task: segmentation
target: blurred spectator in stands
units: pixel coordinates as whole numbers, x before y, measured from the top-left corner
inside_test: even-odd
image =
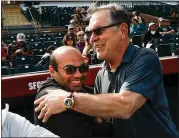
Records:
[[[169,25],[168,27],[169,23],[168,25],[168,20],[161,17],[158,19],[159,28],[158,26],[157,32],[158,30],[160,34],[165,34],[163,35],[168,34],[174,34],[175,32]]]
[[[71,35],[75,34],[74,31],[75,26],[73,24],[69,24],[71,25],[68,25],[68,34],[72,34]]]
[[[83,25],[87,25],[89,20],[87,17],[87,13],[85,9],[86,8],[78,8],[80,7],[76,8],[76,14],[72,15],[75,21],[78,25],[78,26],[82,27],[80,28],[83,28]],[[80,29],[82,30],[84,29]]]
[[[88,24],[87,13],[85,9],[86,8],[81,8],[80,15],[81,13],[81,19],[79,20],[81,20],[83,25],[87,25]]]
[[[178,13],[177,15],[175,11],[173,11],[171,12],[170,21],[171,27],[176,28],[177,28],[178,25],[179,27],[179,20]]]
[[[1,43],[1,47],[5,52],[6,54],[8,51],[8,45],[4,43],[4,41],[2,37]]]
[[[6,60],[7,58],[7,56],[5,51],[1,46],[1,60]]]
[[[77,13],[74,15],[75,22],[76,21],[80,26],[82,22],[82,18],[81,9],[80,7],[77,7],[75,12]]]
[[[133,18],[137,20],[138,22],[138,30],[142,31],[143,33],[146,29],[145,24],[145,20],[140,16],[140,12],[138,11],[134,11],[132,14]]]
[[[74,18],[70,20],[70,24],[75,25],[77,24],[77,20],[76,22]]]
[[[32,50],[26,41],[26,37],[25,34],[21,33],[19,33],[18,35],[17,33],[16,42],[16,46],[10,46],[8,50],[8,54],[10,57],[10,59],[13,59],[17,57],[26,56],[32,56],[33,54]]]
[[[42,56],[41,60],[36,64],[38,65],[42,65],[49,64],[50,55],[52,54],[52,53],[57,47],[53,45],[52,45],[48,47],[46,53]]]
[[[77,34],[77,40],[78,40],[76,44],[76,48],[82,53],[85,46],[84,32],[83,31],[79,31]]]
[[[157,31],[157,27],[155,23],[154,22],[150,22],[152,23],[149,23],[148,30],[145,34],[144,37],[144,43],[147,48],[150,48],[155,49],[155,48],[158,43],[158,39],[160,36],[159,32]]]
[[[85,61],[85,63],[90,64],[91,64],[90,60],[91,62],[90,57],[89,52],[91,48],[92,50],[92,45],[90,43],[89,36],[88,38],[87,34],[84,35],[85,42],[85,46],[83,50],[82,55]],[[86,26],[85,32],[88,30]]]
[[[98,60],[96,52],[94,48],[90,42],[90,37],[87,35],[88,29],[86,26],[85,33],[85,37],[84,35],[85,42],[85,46],[83,50],[82,55],[86,63],[90,65],[97,64],[101,63],[103,61],[99,59]]]
[[[138,20],[134,18],[132,18],[131,30],[132,34],[134,32],[138,33],[142,33],[142,32],[139,27]]]
[[[68,31],[66,35],[71,35],[74,39],[75,37],[75,44],[77,42],[77,38],[76,31],[78,31],[75,25],[71,24],[69,25],[68,26]]]
[[[133,18],[137,19],[138,21],[138,23],[143,23],[145,26],[145,21],[141,16],[139,11],[134,11],[132,14]]]
[[[76,45],[76,39],[73,35],[69,34],[67,34],[66,36],[65,34],[63,41],[63,45],[68,46],[70,46],[75,47]]]
[[[137,23],[142,23],[142,19],[139,12],[138,11],[134,11],[132,14],[133,18],[137,20],[139,22]]]
[[[74,27],[73,33],[74,32],[76,34],[80,31],[82,31],[83,30],[81,26],[77,25],[79,24],[74,20],[76,19],[72,19],[71,21],[70,19],[70,25],[71,23]]]
[[[72,14],[73,19],[74,19],[77,24],[81,24],[80,19],[81,13],[80,15],[81,9],[80,7],[77,7],[75,11],[75,14]]]
[[[72,15],[74,18],[76,22],[78,22],[80,18],[80,16],[81,8],[79,7],[77,7],[75,11],[75,15]]]

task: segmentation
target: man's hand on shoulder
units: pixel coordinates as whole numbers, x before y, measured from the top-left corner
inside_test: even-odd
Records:
[[[64,103],[64,99],[68,96],[69,96],[69,93],[63,90],[59,89],[55,90],[47,90],[47,92],[48,94],[41,97],[34,102],[35,105],[37,105],[35,109],[35,112],[39,112],[40,110],[40,113],[38,117],[38,119],[42,119],[42,123],[43,121],[44,123],[48,120],[51,115],[63,112],[66,110]]]

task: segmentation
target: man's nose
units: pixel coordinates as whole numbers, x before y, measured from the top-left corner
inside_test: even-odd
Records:
[[[99,37],[93,33],[92,34],[90,38],[90,43],[93,44],[91,43],[95,42],[99,40]]]

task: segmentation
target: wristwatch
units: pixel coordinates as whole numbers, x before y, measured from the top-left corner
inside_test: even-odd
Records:
[[[64,99],[64,104],[67,110],[68,109],[72,109],[74,105],[74,103],[73,92],[71,93],[70,94],[67,98]]]

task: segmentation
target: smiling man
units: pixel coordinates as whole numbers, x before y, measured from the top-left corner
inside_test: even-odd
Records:
[[[47,94],[49,89],[50,90],[60,89],[64,90],[69,91],[71,92],[76,91],[90,92],[90,89],[84,86],[83,84],[88,72],[88,67],[85,63],[81,54],[74,48],[66,46],[62,46],[62,47],[56,49],[52,54],[50,58],[50,64],[49,69],[52,79],[48,80],[47,82],[43,84],[41,88],[39,88],[36,96],[36,100],[42,96]],[[41,123],[43,122],[39,119],[37,117],[39,113],[35,113],[35,124],[41,125],[41,126],[45,127],[57,135],[58,135],[62,137],[89,137],[93,136],[93,127],[95,122],[94,117],[93,117],[80,113],[70,110],[68,110],[64,112],[63,113],[52,116],[50,118],[46,123]],[[69,108],[70,104],[73,104],[67,98],[65,102],[64,108]]]
[[[97,53],[98,58],[105,61],[97,75],[95,83],[95,89],[96,95],[85,94],[79,92],[75,92],[71,94],[69,92],[58,90],[48,94],[35,101],[38,106],[35,110],[38,111],[42,110],[38,118],[43,118],[44,123],[53,114],[64,112],[65,110],[63,101],[68,95],[72,95],[70,99],[76,104],[70,106],[71,110],[94,116],[105,118],[113,124],[113,137],[178,137],[178,133],[170,115],[167,99],[163,83],[163,74],[161,65],[158,57],[153,50],[139,47],[134,45],[130,42],[129,34],[130,20],[127,14],[123,8],[117,4],[113,3],[107,5],[103,5],[99,7],[91,6],[90,12],[91,17],[87,33],[89,38]],[[43,112],[44,109],[46,113]]]

